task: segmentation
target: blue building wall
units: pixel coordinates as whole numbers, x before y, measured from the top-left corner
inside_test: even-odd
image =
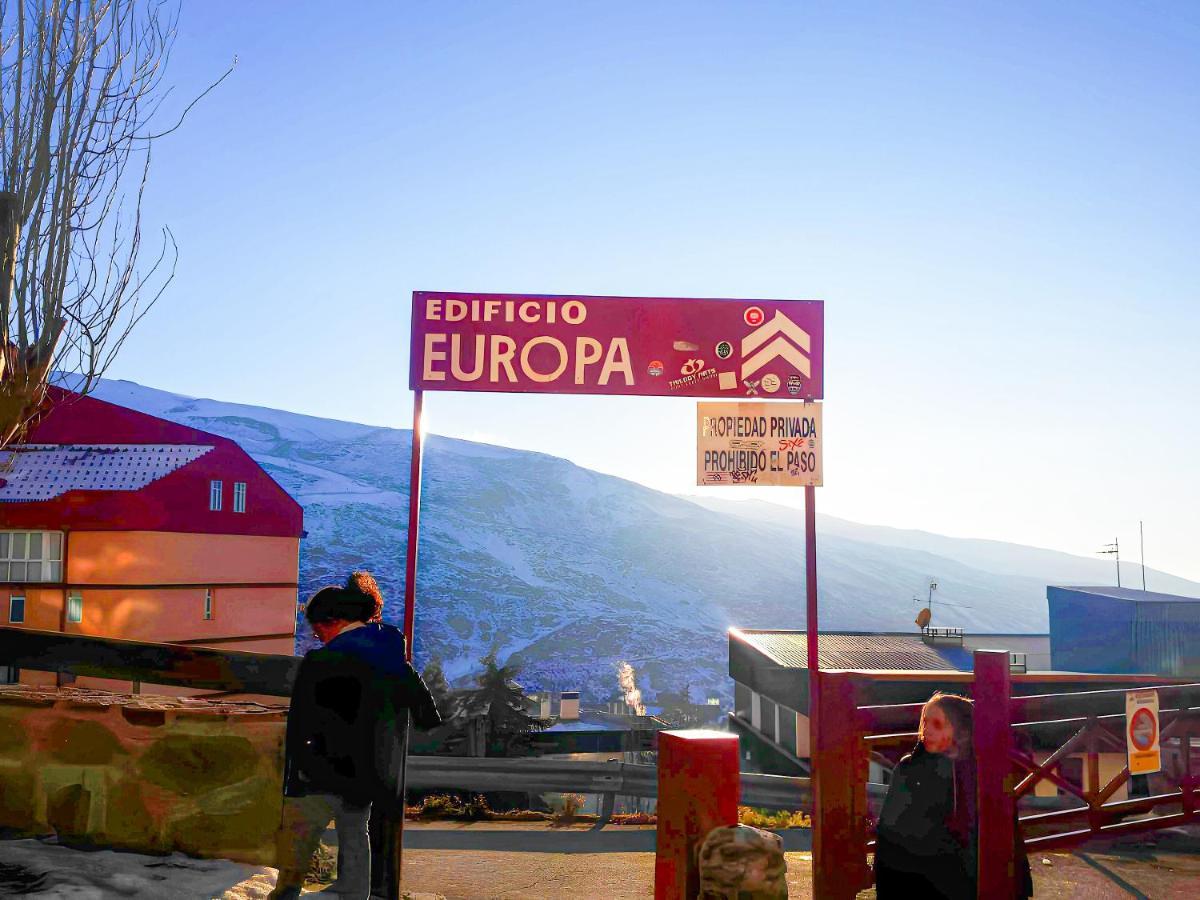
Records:
[[[1192,602],[1142,602],[1136,604],[1133,635],[1133,648],[1134,664],[1138,671],[1184,677],[1200,675],[1200,601]]]
[[[1124,673],[1145,672],[1135,666],[1134,645],[1134,624],[1136,603],[1130,600],[1106,596],[1072,588],[1047,587],[1051,643],[1051,662],[1053,670],[1092,673]]]

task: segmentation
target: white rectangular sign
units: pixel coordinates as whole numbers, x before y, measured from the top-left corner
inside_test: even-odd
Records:
[[[1144,690],[1126,692],[1126,733],[1129,771],[1131,775],[1157,773],[1161,768],[1159,704],[1157,690]]]
[[[821,433],[822,429],[821,404],[794,402],[703,402],[697,404],[697,485],[820,486],[822,482]]]

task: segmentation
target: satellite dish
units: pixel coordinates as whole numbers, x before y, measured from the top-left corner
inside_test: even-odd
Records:
[[[919,627],[923,629],[927,627],[931,620],[931,610],[927,607],[920,610],[915,620],[915,624]]]

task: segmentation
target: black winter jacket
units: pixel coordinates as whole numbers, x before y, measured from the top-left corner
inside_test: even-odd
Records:
[[[976,772],[973,759],[954,760],[942,754],[930,753],[920,743],[896,767],[878,820],[875,865],[877,896],[883,900],[921,896],[925,900],[973,900],[977,895],[977,851],[978,817],[976,802]],[[1015,898],[1033,896],[1028,862],[1018,834],[1014,851],[1017,865]]]
[[[401,780],[410,711],[417,728],[432,728],[441,721],[429,690],[407,660],[405,635],[395,626],[374,623],[342,632],[325,646],[309,652],[302,661],[294,683],[285,741],[284,795],[293,796],[325,792],[359,804],[372,802],[389,809],[402,809]]]

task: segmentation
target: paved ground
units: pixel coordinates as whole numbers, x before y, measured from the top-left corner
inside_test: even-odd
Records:
[[[417,849],[410,844],[404,855],[404,889],[443,896],[449,900],[484,898],[546,898],[550,900],[603,897],[621,900],[653,896],[653,852],[517,852],[490,850]],[[1031,857],[1036,898],[1148,898],[1170,900],[1200,897],[1200,833],[1180,830],[1162,833],[1154,839],[1093,845],[1075,853],[1055,853]],[[787,854],[789,895],[794,898],[811,897],[811,853],[793,852]],[[490,839],[483,833],[496,827],[457,826],[455,840],[465,840],[469,833],[481,844]],[[406,838],[416,838],[423,828],[444,831],[446,826],[406,826]],[[546,839],[535,831],[527,836],[530,842]],[[864,900],[875,897],[873,890],[859,895]],[[426,841],[446,838],[432,833]]]
[[[540,825],[513,833],[512,825],[447,825],[407,826],[403,887],[417,900],[455,900],[605,898],[616,900],[652,897],[654,852],[620,850],[620,841],[645,842],[646,832],[612,828],[613,838],[595,836],[616,848],[602,851],[487,850],[470,848],[485,843],[545,847],[548,840],[589,839],[582,829],[559,833],[558,839]],[[36,841],[0,841],[0,895],[21,894],[33,900],[101,900],[117,897],[157,900],[210,897],[231,900],[262,900],[274,884],[275,870],[220,861],[193,860],[178,854],[163,858],[108,851],[87,852]],[[1072,854],[1060,853],[1031,857],[1037,898],[1146,898],[1169,900],[1200,898],[1200,830],[1160,832],[1149,840],[1094,845]],[[806,851],[787,853],[790,897],[810,897],[811,857]],[[417,842],[433,845],[450,840],[462,842],[463,849],[417,849]],[[862,900],[873,897],[873,892],[863,892]]]

